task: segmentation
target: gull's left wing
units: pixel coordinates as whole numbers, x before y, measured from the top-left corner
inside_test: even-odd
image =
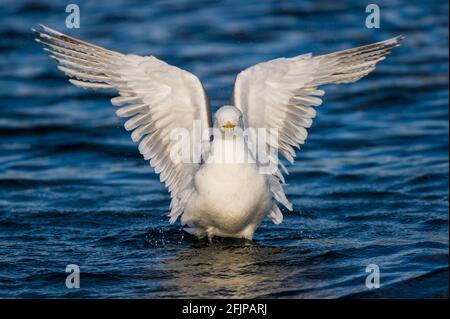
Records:
[[[70,82],[78,87],[99,89],[110,88],[117,90],[120,96],[111,99],[112,105],[121,106],[115,113],[120,117],[129,117],[125,124],[125,129],[132,132],[131,137],[134,142],[140,141],[139,151],[160,176],[160,181],[164,182],[171,195],[171,205],[170,220],[172,224],[183,212],[188,199],[195,189],[193,179],[200,163],[193,158],[191,162],[172,160],[171,156],[177,141],[171,138],[171,133],[178,129],[183,129],[190,133],[191,138],[194,134],[194,119],[201,123],[200,133],[211,124],[209,103],[199,79],[191,73],[170,65],[152,56],[128,55],[113,51],[82,41],[41,25],[42,31],[33,30],[40,36],[35,40],[44,45],[50,56],[60,64],[59,69],[71,78]],[[207,147],[208,141],[203,141],[198,145],[198,139],[190,138],[190,152]]]
[[[291,58],[281,58],[257,64],[239,73],[235,81],[231,103],[242,111],[245,128],[274,128],[278,130],[278,136],[267,139],[271,144],[275,137],[278,141],[277,151],[290,162],[294,162],[295,152],[294,147],[299,148],[299,145],[304,143],[307,137],[307,130],[311,125],[317,111],[312,106],[319,106],[322,102],[320,97],[324,95],[324,91],[317,89],[321,85],[331,83],[338,84],[355,82],[375,69],[376,64],[385,59],[385,57],[394,47],[398,46],[402,36],[398,36],[388,40],[364,46],[314,57],[310,53]],[[289,209],[293,208],[285,197],[280,184],[276,180],[271,179],[272,190],[276,199]],[[282,217],[280,212],[273,212],[271,218],[275,223]],[[282,183],[284,178],[277,167],[275,174]],[[280,161],[280,164],[287,173],[287,171]],[[272,155],[272,160],[276,159]]]

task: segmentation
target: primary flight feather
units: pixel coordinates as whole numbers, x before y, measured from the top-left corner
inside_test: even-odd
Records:
[[[400,36],[377,43],[315,57],[310,53],[291,58],[281,58],[257,64],[239,73],[235,81],[230,105],[223,106],[215,114],[212,122],[209,102],[201,83],[195,75],[150,56],[141,56],[116,52],[68,36],[40,24],[41,31],[32,30],[40,36],[36,39],[59,64],[58,68],[68,76],[71,83],[82,88],[105,89],[115,89],[120,95],[110,100],[112,104],[120,107],[116,112],[117,116],[129,118],[125,123],[125,130],[132,131],[131,137],[134,142],[139,142],[139,151],[159,175],[170,193],[171,199],[169,218],[172,224],[181,216],[181,222],[186,231],[199,237],[219,236],[252,239],[255,231],[266,216],[276,224],[281,223],[283,218],[278,203],[292,211],[292,205],[287,199],[283,190],[284,178],[280,168],[286,172],[286,168],[278,160],[278,153],[290,162],[294,162],[295,148],[306,141],[308,128],[316,114],[315,106],[321,105],[324,92],[317,88],[321,85],[331,83],[337,84],[354,82],[373,71],[376,65],[395,47],[399,45]],[[194,122],[201,132],[210,129],[217,133],[187,139],[187,150],[199,150],[199,156],[190,156],[188,160],[174,160],[179,141],[173,138],[173,133],[180,129],[194,137],[196,133]],[[267,129],[267,137],[261,140],[255,136],[256,129]],[[254,148],[262,145],[265,151],[264,155],[255,154]],[[268,163],[269,171],[261,168]]]

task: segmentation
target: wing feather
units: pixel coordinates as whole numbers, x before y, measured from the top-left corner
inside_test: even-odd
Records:
[[[68,76],[72,84],[84,88],[104,89],[109,88],[117,89],[119,95],[111,100],[112,104],[120,107],[116,112],[117,116],[129,118],[124,125],[126,130],[131,131],[132,140],[139,143],[138,150],[154,169],[171,194],[170,219],[172,223],[183,213],[189,198],[194,191],[193,177],[201,161],[193,159],[188,163],[172,161],[170,151],[176,142],[169,137],[174,129],[184,128],[192,133],[194,120],[200,120],[202,130],[210,126],[210,116],[209,103],[199,79],[189,72],[170,65],[152,56],[125,55],[63,34],[41,24],[41,31],[32,30],[40,36],[35,40],[44,46],[44,50],[50,53],[50,57],[59,63],[58,68]],[[192,139],[190,147],[195,150],[198,142]],[[208,141],[201,141],[201,147],[207,147]]]
[[[278,132],[278,146],[274,150],[290,162],[294,163],[295,153],[294,148],[298,148],[307,138],[307,130],[312,124],[312,120],[316,115],[315,107],[322,104],[323,91],[317,88],[321,85],[331,83],[337,84],[354,82],[373,71],[377,63],[385,59],[392,49],[398,46],[402,36],[398,36],[391,39],[368,45],[336,52],[315,57],[310,53],[291,58],[280,58],[255,65],[239,73],[235,82],[231,99],[231,103],[242,111],[245,128],[276,128]],[[292,207],[285,197],[281,184],[285,181],[280,171],[277,167],[273,175],[279,178],[270,182],[271,190],[274,198],[291,211]],[[269,216],[275,223],[280,221],[278,211],[274,208]],[[282,163],[277,161],[277,154],[273,154],[269,157],[287,173],[286,169]],[[274,147],[273,143],[267,143],[267,148]]]

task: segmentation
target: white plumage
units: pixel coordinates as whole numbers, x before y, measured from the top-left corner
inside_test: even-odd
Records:
[[[194,153],[190,161],[174,161],[171,152],[178,142],[171,137],[173,131],[181,128],[194,135],[194,121],[199,122],[201,131],[212,127],[209,102],[198,78],[191,73],[170,65],[152,56],[125,55],[73,38],[41,25],[42,31],[34,31],[40,35],[37,39],[60,65],[59,69],[69,76],[72,84],[85,88],[103,89],[110,88],[117,90],[120,95],[111,100],[112,104],[120,107],[116,112],[117,116],[130,118],[125,122],[125,130],[132,131],[131,137],[134,142],[139,142],[139,151],[150,164],[168,189],[172,198],[169,213],[171,224],[181,216],[181,221],[187,231],[199,237],[219,236],[252,239],[254,232],[266,216],[278,225],[284,219],[277,202],[292,211],[292,206],[283,192],[284,178],[279,166],[287,173],[286,167],[277,161],[277,151],[290,162],[294,162],[295,153],[294,148],[304,143],[316,112],[314,108],[322,103],[321,97],[325,93],[317,87],[329,83],[348,83],[353,82],[370,73],[392,48],[398,46],[401,36],[369,45],[315,57],[310,53],[291,58],[281,58],[258,64],[241,72],[236,79],[231,100],[232,106],[224,106],[217,111],[214,118],[214,127],[219,130],[212,141],[208,138],[189,139],[190,150],[202,150],[197,158]],[[252,152],[250,146],[257,143],[254,136],[240,134],[238,129],[276,128],[277,136],[271,130],[265,145],[270,163],[274,168],[271,174],[261,174],[261,159]]]

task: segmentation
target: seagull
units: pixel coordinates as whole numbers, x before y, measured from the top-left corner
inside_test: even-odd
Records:
[[[255,231],[266,217],[276,224],[283,222],[283,215],[278,205],[283,205],[289,212],[294,209],[284,193],[286,167],[277,159],[281,157],[294,164],[295,150],[307,139],[307,131],[316,115],[316,107],[322,103],[323,90],[318,89],[321,85],[351,83],[369,74],[404,37],[399,36],[380,42],[318,56],[308,53],[289,58],[280,58],[260,63],[241,71],[236,77],[230,103],[218,109],[212,119],[210,105],[200,80],[191,73],[151,56],[124,54],[95,45],[64,34],[41,24],[39,31],[32,29],[38,35],[36,39],[59,65],[58,69],[65,73],[74,86],[89,89],[115,89],[119,95],[111,99],[112,105],[121,107],[115,112],[118,117],[130,118],[123,124],[134,142],[139,142],[139,151],[154,169],[170,193],[171,200],[168,217],[172,225],[179,217],[185,231],[199,238],[230,237],[252,240]],[[208,130],[207,137],[187,139],[188,150],[200,150],[200,155],[176,160],[178,140],[173,138],[173,132],[180,129],[190,134],[195,134],[195,121],[200,131]],[[257,139],[255,129],[269,130],[265,138]],[[266,154],[260,156],[253,151],[262,145]]]

